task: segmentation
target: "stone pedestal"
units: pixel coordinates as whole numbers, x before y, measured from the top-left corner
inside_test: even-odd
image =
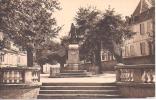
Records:
[[[77,44],[70,44],[68,50],[68,59],[67,63],[68,65],[67,66],[67,70],[79,70],[79,45]]]

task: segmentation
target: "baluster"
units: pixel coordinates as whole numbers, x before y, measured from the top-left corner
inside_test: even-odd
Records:
[[[6,79],[6,83],[9,83],[9,71],[7,71]]]
[[[16,74],[17,80],[17,81],[15,82],[20,83],[20,74],[18,70]]]
[[[120,78],[122,82],[123,80],[123,69],[120,69],[121,73],[121,74]]]
[[[134,82],[142,82],[141,77],[142,79],[142,76],[141,69],[134,69],[134,75],[133,73],[134,77],[133,80],[134,78]]]
[[[15,82],[13,83],[17,83],[17,71],[15,69],[14,74],[14,80]]]
[[[129,81],[129,69],[125,69],[126,73],[126,81]]]
[[[3,77],[2,80],[3,78],[3,83],[6,83],[7,77],[7,72],[5,70],[3,73]]]
[[[40,82],[40,71],[37,71],[37,82]]]
[[[35,71],[32,71],[32,81],[35,82]]]
[[[123,81],[126,81],[126,71],[127,70],[123,69]]]
[[[151,69],[150,69],[148,74],[149,76],[149,82],[152,83],[153,83],[153,78],[154,80],[153,76],[153,72],[155,72]]]
[[[19,82],[23,82],[24,84],[25,80],[24,74],[25,74],[23,70],[23,75],[21,70],[20,72],[19,70]]]
[[[126,71],[126,81],[129,81],[130,79],[130,71],[129,70],[131,69],[125,69]]]
[[[134,78],[134,74],[133,76],[134,70],[135,69],[131,69],[130,80],[131,81],[135,81],[133,80]]]
[[[144,76],[144,82],[147,83],[148,81],[148,70],[146,68],[144,72],[145,73]]]
[[[14,80],[14,70],[12,70],[10,76],[11,74],[11,83],[12,83],[16,82]]]

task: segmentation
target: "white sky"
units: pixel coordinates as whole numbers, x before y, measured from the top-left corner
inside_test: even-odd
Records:
[[[59,5],[63,8],[62,9],[61,11],[57,11],[56,14],[56,18],[58,25],[62,26],[63,25],[64,25],[62,30],[60,31],[59,36],[63,36],[67,34],[70,30],[70,26],[73,21],[74,23],[74,18],[76,14],[76,11],[81,7],[94,6],[98,9],[102,11],[105,11],[106,7],[107,9],[110,4],[111,8],[114,8],[117,13],[122,14],[122,16],[130,16],[133,12],[137,6],[140,0],[59,0],[61,4]]]

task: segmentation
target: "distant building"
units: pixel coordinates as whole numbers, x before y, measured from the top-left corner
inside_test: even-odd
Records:
[[[132,37],[133,38],[124,41],[123,52],[123,58],[125,58],[125,63],[131,64],[140,63],[151,63],[153,62],[152,59],[154,60],[154,35],[155,37],[154,33],[155,13],[154,0],[140,0],[140,1],[137,7],[133,13],[129,21],[129,25],[132,31],[137,33]]]
[[[129,19],[129,26],[132,31],[137,33],[130,39],[126,40],[125,39],[122,49],[122,55],[124,59],[124,63],[127,64],[141,64],[154,63],[154,58],[155,54],[154,52],[155,46],[155,42],[154,38],[155,38],[154,32],[155,26],[155,9],[154,0],[140,0],[139,4],[138,5],[132,15]],[[117,63],[113,55],[109,51],[105,50],[101,50],[101,57],[103,68],[103,70],[108,69],[108,70],[113,69],[114,65]]]
[[[23,66],[27,66],[27,53],[23,51],[22,51],[17,47],[19,46],[13,45],[15,44],[11,41],[7,41],[5,44],[5,47],[4,48],[0,50],[0,67],[16,67]],[[4,36],[2,32],[0,32],[0,38],[2,39]]]

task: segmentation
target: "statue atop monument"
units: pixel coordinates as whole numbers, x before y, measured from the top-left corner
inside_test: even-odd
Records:
[[[75,26],[72,22],[71,27],[69,34],[71,41],[71,43],[75,43],[73,44],[78,43],[78,37],[76,31],[76,30]]]

